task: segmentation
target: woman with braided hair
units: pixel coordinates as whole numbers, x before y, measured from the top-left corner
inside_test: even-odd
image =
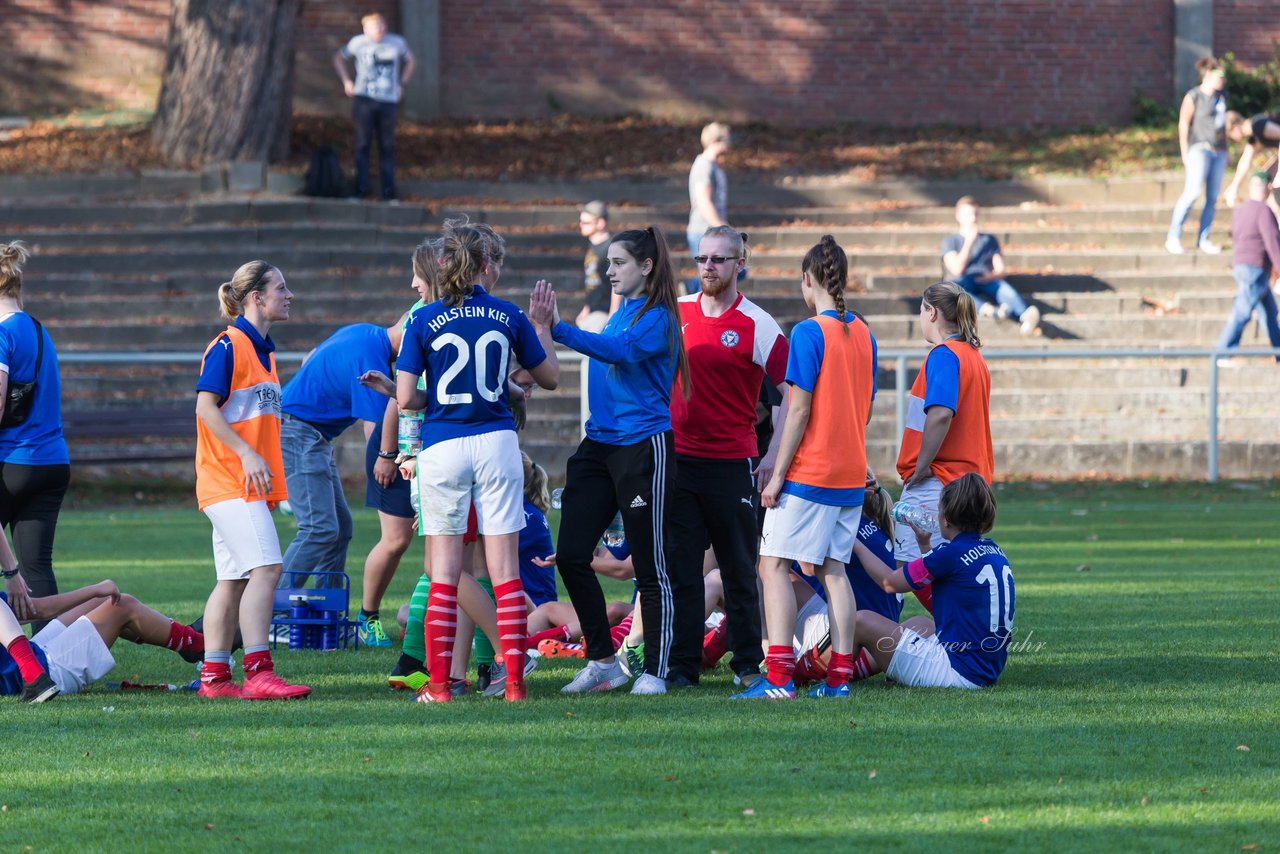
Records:
[[[830,235],[825,235],[802,259],[801,296],[816,316],[797,323],[791,334],[786,380],[789,385],[789,404],[774,472],[761,497],[767,511],[763,525],[759,570],[763,586],[768,645],[766,678],[757,681],[735,698],[794,699],[795,652],[792,643],[798,611],[788,575],[795,560],[806,574],[818,576],[826,591],[830,616],[831,654],[826,681],[815,688],[810,696],[831,697],[848,696],[852,671],[856,605],[845,567],[852,554],[867,478],[865,436],[876,388],[876,342],[863,318],[846,309],[843,295],[848,283],[848,256]]]
[[[590,661],[562,692],[607,691],[624,685],[629,679],[615,655],[603,592],[591,566],[595,545],[620,510],[635,566],[645,638],[644,673],[637,678],[631,693],[645,695],[665,694],[674,635],[681,616],[675,610],[684,600],[673,595],[690,583],[672,574],[668,562],[667,499],[674,487],[673,440],[670,405],[674,381],[680,376],[679,390],[687,397],[691,385],[679,318],[678,289],[667,243],[661,230],[652,226],[616,234],[608,249],[608,279],[623,303],[599,334],[588,332],[561,321],[550,284],[538,283],[531,301],[531,316],[551,324],[553,339],[590,357],[587,392],[591,413],[585,437],[567,465],[557,556],[558,567],[581,624]]]

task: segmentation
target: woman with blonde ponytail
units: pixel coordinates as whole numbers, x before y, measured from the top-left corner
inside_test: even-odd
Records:
[[[831,235],[826,235],[803,257],[801,295],[815,316],[797,323],[791,335],[786,380],[790,387],[789,403],[774,473],[760,496],[767,511],[762,529],[759,570],[763,588],[768,642],[766,676],[735,697],[750,699],[789,699],[795,697],[796,654],[792,643],[798,610],[790,581],[791,562],[797,561],[806,574],[817,575],[826,589],[832,652],[825,679],[810,694],[816,697],[847,697],[854,670],[853,648],[856,605],[845,566],[852,552],[867,480],[866,432],[876,388],[876,342],[863,318],[847,310],[842,296],[848,280],[848,257]]]
[[[233,322],[206,347],[197,387],[196,493],[199,507],[212,522],[216,583],[206,605],[203,628],[207,641],[199,691],[202,698],[267,700],[300,698],[311,694],[310,687],[288,683],[275,673],[268,642],[275,588],[282,572],[282,555],[271,509],[287,496],[281,447],[281,389],[273,355],[275,346],[268,333],[274,323],[288,320],[292,296],[279,269],[260,259],[243,265],[218,290],[221,316]],[[243,688],[231,679],[230,654],[237,623],[244,639]]]
[[[925,508],[936,516],[941,488],[967,473],[976,471],[989,485],[993,477],[993,453],[989,419],[990,397],[990,373],[980,351],[981,341],[977,333],[977,311],[973,298],[957,284],[942,281],[926,288],[922,296],[919,318],[922,334],[932,347],[911,389],[897,468],[905,486],[900,501]],[[913,529],[901,524],[895,533],[895,559],[901,565],[921,556]],[[940,533],[932,533],[935,547],[942,541]]]
[[[52,561],[56,525],[70,477],[69,454],[63,435],[60,401],[61,395],[57,353],[50,335],[35,318],[22,311],[23,268],[29,253],[20,241],[0,245],[0,526],[10,530],[19,566],[0,566],[3,571],[20,570],[4,580],[12,609],[20,620],[34,617],[31,597],[51,596],[58,592]],[[26,385],[30,387],[20,404],[12,395]]]

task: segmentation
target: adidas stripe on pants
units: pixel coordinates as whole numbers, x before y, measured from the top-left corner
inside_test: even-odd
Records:
[[[614,655],[602,588],[590,564],[601,536],[617,512],[621,511],[635,569],[644,624],[645,672],[663,678],[667,676],[676,623],[673,583],[668,562],[667,501],[674,484],[674,446],[672,433],[668,431],[629,446],[608,445],[585,438],[568,462],[556,562],[582,627],[589,659],[598,660]]]

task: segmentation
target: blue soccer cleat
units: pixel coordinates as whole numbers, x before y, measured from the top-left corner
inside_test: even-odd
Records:
[[[809,692],[809,696],[815,698],[829,697],[846,698],[850,696],[850,688],[848,683],[843,683],[835,688],[829,687],[825,681],[820,683]]]
[[[794,699],[796,695],[794,681],[790,680],[784,685],[778,686],[771,683],[765,678],[760,678],[744,691],[738,694],[732,695],[730,699],[764,699],[773,700]]]

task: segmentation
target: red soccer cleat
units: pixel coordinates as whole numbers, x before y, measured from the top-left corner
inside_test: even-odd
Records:
[[[428,681],[416,694],[416,702],[423,703],[436,703],[451,702],[454,696],[449,684],[442,685]]]
[[[229,679],[219,679],[209,682],[201,681],[197,694],[200,698],[211,699],[243,699],[243,691],[240,685]]]
[[[537,650],[540,655],[546,658],[585,658],[585,651],[582,644],[564,642],[548,638],[541,641],[538,645]]]
[[[706,671],[714,668],[728,651],[727,628],[727,620],[723,620],[705,635],[702,647],[702,670]]]
[[[508,679],[504,689],[504,699],[508,702],[513,702],[524,701],[526,698],[526,686],[524,682],[518,682]]]
[[[307,686],[290,684],[272,670],[265,670],[246,676],[243,689],[243,698],[247,700],[279,700],[298,699],[306,697],[311,693],[311,688]]]

